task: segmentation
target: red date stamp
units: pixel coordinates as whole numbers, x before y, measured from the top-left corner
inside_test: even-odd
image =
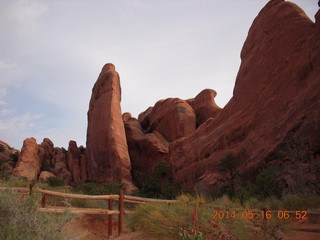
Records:
[[[221,219],[234,219],[238,218],[249,219],[269,219],[273,218],[282,219],[296,219],[298,220],[302,219],[306,220],[308,215],[307,211],[303,210],[304,211],[281,211],[283,210],[275,211],[255,211],[249,210],[233,211],[223,210],[225,211],[220,210],[222,211],[213,211],[213,214],[212,219],[216,219],[214,220]]]

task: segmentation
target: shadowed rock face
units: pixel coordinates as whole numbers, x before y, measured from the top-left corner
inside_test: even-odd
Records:
[[[119,76],[113,64],[106,64],[103,68],[93,88],[89,107],[88,116],[87,143],[87,148],[86,152],[87,156],[88,179],[100,182],[116,181],[120,179],[125,182],[131,183],[131,175],[130,173],[131,167],[124,126],[122,119],[121,106],[120,108],[121,94]]]
[[[123,119],[125,126],[126,134],[131,162],[132,168],[132,177],[137,183],[142,178],[151,173],[153,169],[154,165],[160,162],[167,162],[169,157],[169,143],[158,131],[154,131],[151,133],[144,133],[139,121],[135,118],[131,117],[131,113],[123,113]]]
[[[208,120],[199,127],[195,133],[188,137],[180,139],[170,144],[170,162],[174,169],[175,177],[186,187],[194,187],[208,191],[210,185],[220,184],[221,175],[218,170],[219,160],[231,152],[240,163],[238,170],[244,180],[253,180],[259,169],[272,165],[278,165],[289,169],[285,174],[287,179],[294,179],[294,173],[290,173],[290,165],[296,164],[297,160],[289,154],[281,157],[277,153],[282,152],[287,142],[303,142],[299,147],[300,154],[299,167],[310,181],[310,186],[315,184],[319,186],[318,174],[313,166],[319,164],[320,140],[320,97],[320,41],[319,20],[313,23],[300,8],[294,4],[278,0],[272,0],[265,6],[254,21],[242,50],[241,55],[242,62],[237,77],[233,97],[217,116]],[[292,183],[288,180],[286,184],[291,188]]]
[[[36,139],[32,138],[28,138],[24,140],[23,145],[18,161],[14,170],[13,169],[13,174],[14,176],[27,178],[29,180],[37,180],[38,176],[40,172],[41,165],[40,158],[38,153],[39,149]]]
[[[53,160],[53,151],[54,145],[50,139],[48,138],[44,138],[42,143],[39,146],[39,154],[41,165],[52,166],[54,165]]]
[[[52,171],[54,174],[62,180],[63,180],[64,184],[67,185],[72,181],[72,175],[68,169],[67,168],[67,158],[66,153],[63,152],[61,148],[56,147],[56,148],[53,149],[53,156],[54,168]]]
[[[81,180],[80,161],[80,156],[76,141],[71,141],[69,142],[68,153],[68,165],[72,175],[73,179],[74,182],[78,182]]]

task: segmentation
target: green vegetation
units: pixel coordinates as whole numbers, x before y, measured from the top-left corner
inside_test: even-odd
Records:
[[[61,232],[62,227],[74,217],[67,212],[63,214],[49,214],[37,212],[38,203],[39,199],[39,195],[21,197],[18,193],[6,190],[8,191],[0,191],[0,239],[15,240],[44,240],[42,239],[50,240],[63,239]]]
[[[234,218],[230,215],[226,216],[226,211],[233,212],[231,210],[241,206],[238,202],[232,201],[229,197],[225,196],[215,200],[211,200],[200,196],[182,195],[177,199],[178,203],[169,204],[161,203],[149,203],[137,206],[135,215],[130,216],[129,221],[129,226],[135,231],[141,231],[147,235],[165,239],[173,238],[174,239],[259,239],[280,239],[282,231],[287,231],[288,227],[288,221],[272,218],[268,220],[264,220],[256,214],[256,218],[244,218],[241,211],[235,209]],[[215,211],[222,212],[224,217],[219,217],[219,215],[215,215]]]
[[[4,152],[5,151],[5,147],[2,145],[0,145],[0,152]]]
[[[220,172],[222,172],[226,174],[225,177],[225,181],[229,182],[230,183],[229,185],[225,185],[222,189],[222,193],[226,193],[230,196],[233,197],[235,194],[235,181],[237,174],[236,170],[239,164],[234,155],[230,154],[229,153],[226,157],[221,159],[220,161],[219,168]]]
[[[56,177],[48,177],[47,179],[49,186],[55,187],[58,186],[63,186],[63,181],[60,179]]]
[[[74,191],[76,192],[80,192],[84,194],[91,195],[107,195],[111,193],[112,194],[118,194],[118,193],[120,189],[124,189],[125,187],[123,183],[119,181],[119,182],[100,183],[93,181],[87,181],[84,183],[79,183],[74,186]]]
[[[179,183],[174,181],[175,180],[169,168],[166,163],[160,162],[154,166],[154,169],[152,173],[145,181],[141,187],[140,196],[152,198],[173,199],[181,193],[181,187]]]

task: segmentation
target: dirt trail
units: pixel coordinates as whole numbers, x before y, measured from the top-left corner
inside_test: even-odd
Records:
[[[63,233],[66,240],[106,240],[108,232],[107,233],[108,226],[107,221],[107,217],[103,216],[87,215],[84,215],[77,217],[69,224],[63,229]],[[131,232],[129,228],[125,228],[122,234],[118,237],[117,228],[117,221],[115,220],[113,224],[113,236],[108,239],[113,240],[157,240],[156,238],[146,237],[140,232]],[[292,231],[286,235],[283,240],[320,240],[320,233],[308,232],[296,231]],[[320,229],[320,222],[301,221],[297,221],[292,223],[292,227],[296,228],[315,229]]]

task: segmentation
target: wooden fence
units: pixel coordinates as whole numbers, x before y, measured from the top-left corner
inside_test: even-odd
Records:
[[[124,203],[138,204],[142,204],[147,202],[174,203],[178,201],[174,200],[164,200],[145,198],[124,195],[124,191],[120,189],[119,194],[101,195],[88,195],[65,193],[59,192],[42,189],[37,189],[35,190],[42,194],[40,206],[38,209],[39,212],[54,213],[62,213],[68,210],[70,212],[74,214],[83,214],[104,215],[108,215],[108,236],[111,236],[113,232],[113,215],[118,215],[118,234],[122,233],[124,226],[124,215],[134,214],[134,211],[125,210]],[[58,197],[78,199],[97,200],[108,200],[108,209],[98,208],[80,208],[68,207],[52,206],[48,206],[47,201],[47,196],[53,196]],[[35,184],[30,184],[29,188],[14,188],[0,187],[0,190],[10,189],[15,190],[19,192],[24,195],[31,195],[33,190],[34,190]],[[113,209],[113,201],[118,201],[118,209]]]

